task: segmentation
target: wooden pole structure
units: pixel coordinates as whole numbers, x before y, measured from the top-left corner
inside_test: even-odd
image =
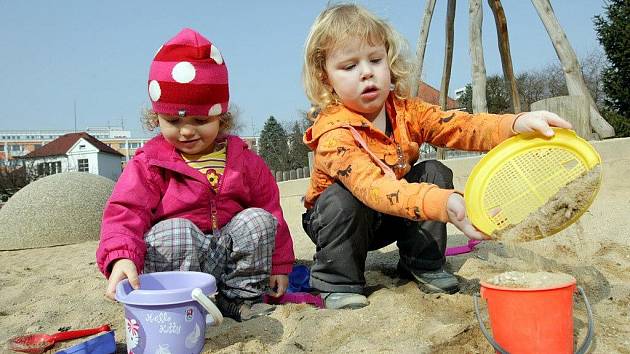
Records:
[[[443,111],[447,109],[447,98],[450,80],[452,64],[453,45],[454,37],[454,21],[456,5],[456,0],[448,0],[445,28],[445,53],[442,77],[440,91],[439,103]]]
[[[550,37],[562,66],[564,72],[569,95],[584,96],[590,103],[590,125],[600,138],[604,138],[611,137],[615,135],[614,129],[598,112],[594,101],[589,92],[584,81],[576,56],[567,38],[554,13],[549,0],[531,0],[539,15]]]
[[[481,0],[469,0],[469,37],[470,53],[472,65],[472,103],[473,113],[487,112],[486,89],[486,72],[483,54],[482,37],[481,39],[482,30],[483,14]]]
[[[416,48],[416,63],[413,75],[411,77],[411,97],[417,97],[420,83],[422,80],[422,73],[424,57],[427,43],[428,35],[432,18],[436,0],[427,0],[425,6],[422,25]]]
[[[453,48],[454,28],[454,21],[456,5],[456,0],[448,0],[445,30],[446,37],[445,46],[445,53],[443,70],[440,91],[439,103],[443,111],[447,109],[447,99],[451,73]],[[438,148],[436,155],[437,159],[446,159],[446,150],[443,148]]]
[[[517,87],[514,75],[510,51],[509,39],[507,26],[507,22],[503,8],[500,0],[488,0],[488,3],[493,13],[495,21],[498,43],[505,83],[508,89],[511,93],[512,101],[512,110],[515,114],[521,112],[520,96]]]

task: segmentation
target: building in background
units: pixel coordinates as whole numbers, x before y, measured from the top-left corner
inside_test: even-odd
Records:
[[[419,85],[418,96],[421,100],[434,105],[439,105],[439,97],[440,91],[424,82],[421,81]],[[461,104],[457,100],[447,96],[446,101],[446,110],[452,110],[461,108]],[[457,96],[457,90],[456,93]]]
[[[122,162],[124,155],[85,132],[65,134],[27,154],[15,159],[19,160],[24,168],[28,169],[30,174],[40,177],[63,172],[86,172],[102,176],[116,181],[122,172]]]
[[[0,164],[6,164],[9,160],[27,155],[36,149],[64,135],[76,132],[69,130],[8,130],[4,131],[0,131]],[[124,156],[123,162],[126,163],[135,153],[138,148],[144,145],[151,138],[132,138],[130,131],[117,127],[88,127],[85,132],[118,152]]]
[[[258,154],[259,150],[259,141],[260,137],[258,136],[240,136],[240,138],[244,140],[247,144],[250,150],[252,150],[254,153]]]
[[[0,165],[7,164],[8,160],[19,158],[28,154],[48,143],[66,134],[75,133],[75,131],[67,130],[6,130],[0,132]],[[123,155],[123,166],[133,157],[137,149],[143,146],[152,137],[133,138],[130,131],[117,127],[88,127],[85,132]],[[251,150],[258,154],[259,136],[240,136],[248,145]]]

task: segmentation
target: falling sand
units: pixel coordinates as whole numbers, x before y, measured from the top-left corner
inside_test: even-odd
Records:
[[[542,238],[558,231],[560,226],[564,225],[576,215],[589,206],[595,193],[596,193],[599,187],[601,179],[601,166],[597,165],[589,171],[570,182],[562,188],[543,205],[537,210],[528,215],[524,220],[515,225],[511,225],[503,229],[494,231],[491,236],[492,239],[504,241],[529,241]]]

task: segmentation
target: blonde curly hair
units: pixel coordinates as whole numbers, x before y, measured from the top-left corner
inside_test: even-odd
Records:
[[[339,98],[328,83],[325,69],[327,54],[338,46],[351,40],[361,39],[372,45],[384,44],[387,54],[387,58],[391,74],[392,83],[395,87],[394,94],[399,98],[405,98],[409,97],[410,81],[410,75],[413,69],[408,54],[408,46],[404,38],[385,21],[380,19],[364,8],[355,4],[339,4],[328,7],[317,17],[311,28],[305,44],[304,59],[302,77],[306,94],[312,105],[310,116],[311,120],[316,116],[317,112],[331,109],[339,104]]]
[[[220,119],[219,132],[224,133],[228,133],[236,128],[236,118],[237,114],[231,110],[228,110],[228,112],[222,113],[219,118]],[[158,113],[149,108],[145,108],[142,112],[142,116],[141,118],[143,125],[147,130],[152,131],[159,126]]]

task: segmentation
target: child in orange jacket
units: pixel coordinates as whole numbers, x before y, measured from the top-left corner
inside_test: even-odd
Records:
[[[364,272],[367,252],[397,241],[400,255],[398,267],[401,274],[415,280],[425,291],[453,293],[459,290],[457,279],[444,270],[446,241],[446,222],[450,222],[471,239],[481,239],[485,237],[466,218],[464,200],[461,193],[453,189],[452,172],[438,161],[423,161],[417,164],[420,145],[425,142],[438,146],[475,151],[486,151],[518,132],[536,131],[547,136],[554,135],[550,126],[570,128],[570,124],[551,112],[541,111],[513,115],[473,114],[457,111],[444,112],[438,107],[408,96],[411,67],[404,49],[405,43],[391,26],[358,5],[341,4],[329,7],[315,20],[306,42],[303,76],[306,93],[318,114],[312,127],[305,133],[304,141],[315,153],[314,168],[305,200],[307,211],[303,216],[303,227],[317,247],[311,274],[311,285],[322,292],[328,308],[357,308],[367,305],[367,298],[362,294],[365,283]]]

